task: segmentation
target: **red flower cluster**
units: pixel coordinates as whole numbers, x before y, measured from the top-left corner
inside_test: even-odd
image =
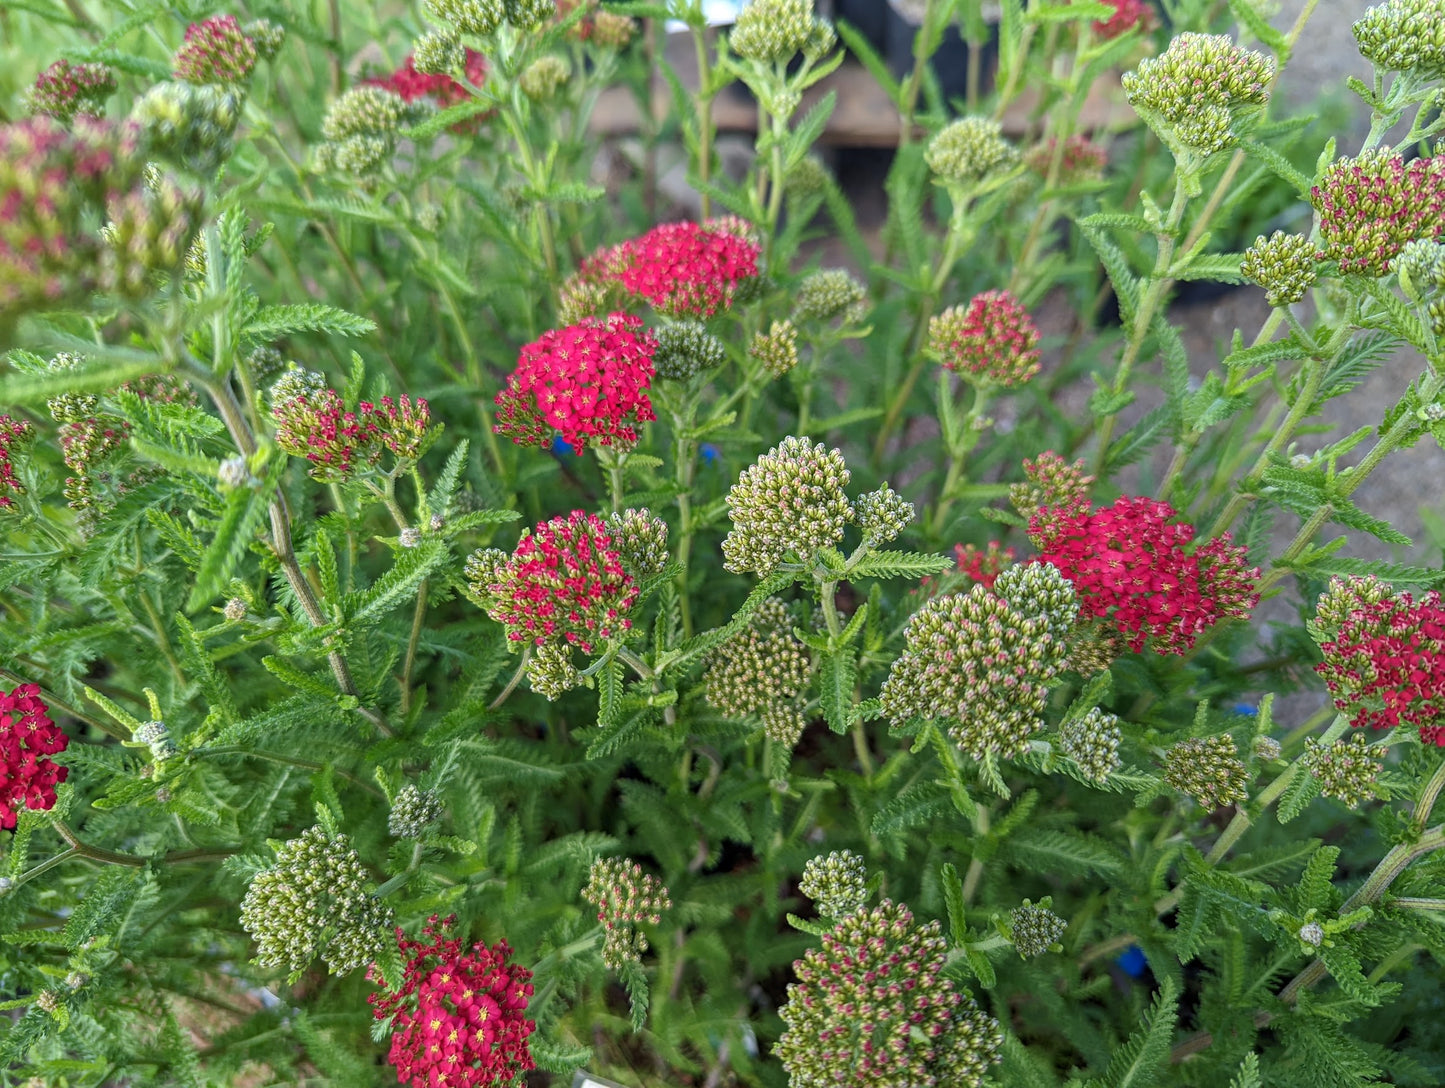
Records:
[[[396,403],[389,397],[382,397],[379,405],[360,401],[355,412],[347,411],[339,394],[328,388],[278,398],[271,411],[277,424],[276,443],[289,455],[303,457],[312,463],[311,475],[318,480],[337,481],[345,479],[360,466],[376,463],[385,448],[401,459],[417,457],[429,422],[429,407],[422,397],[414,402],[404,394]]]
[[[605,319],[590,317],[562,329],[550,331],[522,349],[516,369],[495,399],[499,414],[495,430],[521,445],[541,445],[549,441],[554,430],[580,454],[590,440],[608,446],[615,441],[637,442],[636,424],[656,418],[648,393],[657,341],[650,331],[642,331],[641,319],[616,312]]]
[[[1041,549],[1040,559],[1059,568],[1076,588],[1082,615],[1107,619],[1137,653],[1150,638],[1159,653],[1183,654],[1192,647],[1201,633],[1226,617],[1246,618],[1259,600],[1255,588],[1260,571],[1245,568],[1245,549],[1233,545],[1228,533],[1190,551],[1195,529],[1187,523],[1170,523],[1176,512],[1168,504],[1144,497],[1121,497],[1111,506],[1090,513],[1085,506],[1063,517],[1052,517],[1045,507],[1030,521],[1029,537]]]
[[[628,293],[646,300],[655,309],[670,316],[710,317],[732,305],[741,284],[758,276],[759,247],[752,241],[748,225],[735,218],[709,220],[706,224],[683,222],[659,225],[640,237],[598,252],[584,262],[579,272],[582,279],[618,285]]]
[[[1005,387],[1021,384],[1038,372],[1040,365],[1039,332],[1028,312],[1010,291],[991,290],[975,296],[965,308],[953,307],[937,315],[930,321],[929,347],[944,366],[968,378]]]
[[[245,34],[234,16],[219,15],[188,26],[184,36],[184,42],[172,60],[176,79],[199,84],[232,84],[247,81],[258,62],[258,52],[254,41]]]
[[[954,550],[957,561],[957,569],[971,580],[991,589],[998,577],[1016,559],[1013,547],[1001,548],[999,541],[990,541],[985,551],[972,544],[956,544]]]
[[[1058,185],[1063,186],[1101,179],[1107,163],[1107,150],[1084,135],[1074,133],[1065,140],[1060,158]],[[1058,144],[1057,137],[1052,137],[1037,146],[1025,157],[1026,166],[1040,177],[1047,178]]]
[[[512,1084],[519,1075],[535,1067],[527,1041],[536,1024],[524,1016],[532,992],[531,971],[507,962],[512,951],[504,940],[489,948],[480,941],[463,953],[461,940],[444,938],[454,918],[441,921],[433,914],[423,931],[429,942],[407,940],[399,927],[397,933],[400,950],[407,959],[403,984],[396,993],[382,992],[370,996],[376,1020],[393,1019],[393,1033],[388,1057],[396,1069],[398,1082],[417,1088],[488,1088]]]
[[[536,643],[561,642],[577,646],[585,655],[593,652],[593,638],[607,639],[631,626],[624,614],[637,598],[638,587],[625,570],[602,518],[575,510],[567,517],[555,517],[534,531],[525,531],[500,575],[500,582],[487,587],[494,600],[488,614],[505,625],[511,641]]]
[[[16,477],[13,470],[12,449],[29,443],[33,439],[34,429],[28,421],[14,419],[7,415],[0,414],[0,510],[14,505],[13,495],[25,495],[25,488]]]
[[[421,73],[416,70],[413,55],[408,55],[403,65],[387,77],[369,79],[364,82],[391,90],[409,103],[424,97],[430,97],[440,109],[469,100],[472,96],[471,91],[459,81],[444,73]],[[487,68],[484,55],[467,47],[465,51],[465,76],[474,87],[480,87],[486,79]]]
[[[1352,725],[1382,729],[1405,725],[1417,726],[1424,742],[1445,748],[1445,610],[1439,593],[1432,590],[1417,602],[1406,592],[1379,601],[1359,600],[1339,624],[1333,640],[1320,645],[1325,660],[1316,667],[1340,711],[1353,711]]]
[[[1339,260],[1341,271],[1383,276],[1406,244],[1415,239],[1438,240],[1445,235],[1445,156],[1415,159],[1407,165],[1402,157],[1379,148],[1354,159],[1339,159],[1326,168],[1319,184],[1311,189],[1312,202],[1320,214],[1320,231],[1326,247],[1318,254],[1320,259]]]
[[[1156,21],[1154,9],[1144,0],[1104,0],[1115,8],[1115,12],[1109,19],[1094,22],[1093,31],[1096,36],[1105,40],[1117,38],[1137,26],[1141,26],[1146,31],[1152,29]]]
[[[23,684],[8,692],[0,691],[0,828],[9,829],[16,827],[18,809],[22,806],[32,810],[50,810],[56,802],[55,787],[66,780],[69,769],[43,757],[63,752],[68,744],[68,737],[53,724],[36,684]]]

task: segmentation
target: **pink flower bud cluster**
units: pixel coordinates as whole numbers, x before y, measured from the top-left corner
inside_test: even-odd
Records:
[[[173,57],[174,78],[186,82],[200,84],[238,84],[248,80],[257,63],[259,54],[255,43],[242,29],[233,15],[218,15],[188,26],[181,46]]]
[[[605,319],[590,317],[561,329],[548,331],[540,339],[523,347],[516,369],[495,399],[498,415],[495,430],[520,445],[543,445],[556,432],[580,454],[591,441],[608,447],[615,442],[636,443],[638,436],[636,425],[656,418],[648,393],[654,370],[653,357],[658,343],[637,317],[615,312]]]
[[[966,307],[952,307],[930,319],[929,348],[945,367],[977,383],[1007,387],[1019,385],[1031,378],[1040,369],[1039,332],[1031,317],[1018,300],[1008,291],[991,290],[975,296]]]
[[[641,298],[661,313],[671,316],[709,317],[732,306],[740,289],[758,276],[760,251],[747,224],[738,219],[713,219],[705,223],[683,222],[660,225],[639,237],[601,251],[586,260],[578,273],[581,280],[618,286],[628,294]]]
[[[1195,528],[1175,521],[1176,513],[1168,504],[1143,497],[1123,496],[1111,506],[1090,513],[1085,506],[1064,516],[1053,516],[1047,507],[1034,516],[1029,525],[1030,539],[1041,549],[1040,559],[1059,568],[1075,586],[1083,615],[1107,619],[1136,653],[1150,640],[1157,652],[1182,655],[1192,647],[1200,634],[1225,618],[1247,618],[1257,601],[1258,568],[1245,569],[1245,549],[1232,545],[1229,533],[1191,549]]]
[[[1084,135],[1074,133],[1065,140],[1062,152],[1058,151],[1058,137],[1052,137],[1037,146],[1025,156],[1025,163],[1034,173],[1043,178],[1047,178],[1055,153],[1061,154],[1057,184],[1064,186],[1102,179],[1107,162],[1107,150]]]
[[[657,877],[644,873],[640,865],[628,859],[596,859],[591,867],[588,884],[582,892],[582,899],[598,908],[597,920],[605,927],[603,962],[610,968],[619,969],[627,962],[637,962],[648,947],[648,939],[636,928],[642,924],[658,925],[661,920],[661,912],[672,907],[667,889]]]
[[[101,112],[104,100],[116,90],[117,83],[114,74],[105,65],[90,63],[76,64],[64,59],[55,62],[38,75],[30,93],[28,105],[33,113],[49,115],[61,121],[67,121],[77,115],[96,116]]]
[[[1369,590],[1386,588],[1368,579],[1337,580],[1321,602],[1317,620],[1320,633],[1329,637],[1320,646],[1324,660],[1316,667],[1340,711],[1352,714],[1352,725],[1380,729],[1413,725],[1426,743],[1445,747],[1445,606],[1438,591],[1430,591],[1416,601],[1407,591],[1386,596]],[[1325,602],[1334,602],[1333,617]]]
[[[422,930],[429,941],[409,941],[398,927],[397,936],[401,955],[406,959],[404,981],[395,993],[383,991],[369,997],[375,1019],[393,1021],[388,1059],[396,1069],[398,1082],[416,1088],[498,1088],[518,1082],[522,1075],[535,1067],[527,1041],[537,1025],[524,1014],[533,991],[530,971],[509,961],[512,950],[504,940],[489,947],[480,941],[464,952],[461,940],[445,938],[454,917],[441,922],[434,914]]]
[[[1094,477],[1085,473],[1083,460],[1077,460],[1070,464],[1054,451],[1045,451],[1035,459],[1023,461],[1026,482],[1010,485],[1009,502],[1020,515],[1027,518],[1040,517],[1045,525],[1054,520],[1071,517],[1088,510],[1088,493],[1094,482]]]
[[[1416,159],[1407,165],[1402,157],[1378,148],[1353,159],[1340,159],[1329,165],[1311,192],[1312,202],[1320,214],[1320,229],[1325,245],[1318,257],[1339,262],[1342,272],[1383,276],[1408,242],[1419,239],[1431,241],[1445,237],[1445,156]]]
[[[48,706],[41,700],[39,687],[34,684],[22,684],[7,692],[0,689],[0,828],[11,829],[17,825],[17,813],[22,807],[38,811],[50,810],[56,802],[56,786],[66,780],[69,770],[44,757],[63,752],[68,745],[68,738],[48,716]]]
[[[585,654],[593,653],[595,639],[606,640],[631,626],[625,614],[636,599],[639,588],[625,570],[602,518],[574,510],[569,516],[554,518],[533,530],[525,531],[508,561],[493,571],[497,581],[486,586],[489,616],[506,626],[509,640],[539,645],[553,643],[574,645]]]
[[[354,412],[347,410],[339,394],[329,388],[304,390],[276,399],[271,412],[277,425],[276,442],[286,453],[311,461],[311,475],[320,481],[344,481],[360,468],[375,463],[387,449],[400,459],[413,459],[420,454],[430,419],[427,401],[403,395],[396,401],[384,396],[378,404],[361,401]]]
[[[14,473],[12,451],[31,442],[34,436],[34,428],[28,421],[15,419],[7,415],[0,414],[0,510],[15,506],[12,496],[25,494],[26,490]]]

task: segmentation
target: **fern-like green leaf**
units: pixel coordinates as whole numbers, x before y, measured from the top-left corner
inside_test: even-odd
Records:
[[[1178,988],[1171,978],[1165,977],[1142,1025],[1114,1055],[1098,1088],[1149,1088],[1158,1083],[1168,1059],[1177,1017]]]

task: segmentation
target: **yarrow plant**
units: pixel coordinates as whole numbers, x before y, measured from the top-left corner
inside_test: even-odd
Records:
[[[1431,479],[1445,436],[1445,201],[1443,0],[1081,0],[893,4],[917,24],[912,48],[877,58],[861,5],[745,0],[727,28],[698,0],[456,0],[168,9],[30,0],[0,18],[0,837],[0,1064],[6,1084],[539,1088],[582,1081],[779,1088],[1129,1085],[1336,1088],[1445,1083],[1438,996],[1445,900],[1445,591],[1438,495],[1380,483]],[[1296,65],[1313,21],[1349,19],[1366,68],[1305,117]],[[956,85],[942,49],[956,37],[973,59]]]

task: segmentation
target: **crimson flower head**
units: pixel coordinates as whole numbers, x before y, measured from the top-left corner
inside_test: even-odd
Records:
[[[409,104],[425,97],[431,99],[440,110],[471,99],[473,93],[458,80],[445,73],[426,73],[417,71],[414,54],[409,54],[402,66],[386,77],[369,79],[366,83],[391,90]],[[480,87],[486,79],[487,67],[484,55],[467,47],[465,53],[465,74],[468,82],[475,87]],[[459,126],[474,123],[479,119],[473,118]]]
[[[39,811],[50,810],[57,801],[55,787],[66,780],[69,770],[44,757],[62,752],[68,747],[68,738],[49,718],[47,705],[41,700],[39,687],[34,684],[22,684],[8,692],[0,690],[0,828],[11,829],[17,825],[17,812],[22,807]]]
[[[1380,277],[1390,270],[1394,260],[1411,240],[1435,241],[1445,237],[1445,157],[1419,158],[1407,164],[1401,156],[1377,148],[1353,159],[1339,159],[1325,168],[1319,183],[1311,189],[1311,200],[1320,215],[1320,231],[1325,247],[1318,253],[1319,259],[1338,260],[1342,271]]]
[[[669,316],[709,317],[731,307],[741,287],[758,276],[760,251],[747,224],[735,218],[709,220],[702,225],[691,221],[659,225],[640,237],[599,252],[584,262],[579,274],[584,280],[614,284],[628,294],[642,298],[660,312]]]
[[[398,1082],[416,1088],[501,1088],[535,1067],[527,1041],[536,1024],[525,1016],[528,1000],[533,995],[530,970],[508,962],[512,952],[505,940],[488,947],[480,941],[464,952],[461,940],[445,938],[454,917],[441,921],[434,914],[422,930],[429,941],[409,941],[398,927],[399,950],[406,959],[404,980],[398,992],[379,992],[369,997],[375,1019],[392,1021],[393,1033],[388,1057],[397,1072]]]
[[[380,455],[377,423],[369,410],[348,411],[338,393],[327,388],[275,399],[272,415],[277,425],[276,442],[287,453],[311,461],[311,475],[319,480],[338,481],[345,479],[362,465],[373,463]]]
[[[580,454],[590,441],[609,446],[617,441],[636,443],[638,436],[635,424],[656,419],[648,394],[657,342],[651,332],[644,331],[639,318],[615,312],[606,318],[585,318],[573,325],[550,331],[522,349],[517,367],[495,399],[499,417],[494,429],[521,445],[543,445],[556,432]]]
[[[1116,10],[1107,20],[1094,21],[1093,31],[1096,36],[1104,40],[1111,40],[1121,36],[1138,26],[1147,31],[1153,28],[1156,22],[1155,10],[1144,0],[1104,0]]]
[[[603,519],[575,510],[567,517],[556,517],[533,531],[525,531],[508,561],[494,572],[499,581],[486,586],[490,598],[489,615],[506,626],[508,639],[517,642],[568,644],[577,646],[585,655],[593,653],[593,639],[607,639],[631,626],[625,614],[636,599],[639,587],[625,570]]]
[[[966,307],[952,307],[930,319],[929,348],[946,367],[973,381],[1006,387],[1022,384],[1038,372],[1040,365],[1039,332],[1028,312],[1009,291],[991,290],[975,296]]]
[[[1336,580],[1320,603],[1316,626],[1328,638],[1320,644],[1323,660],[1317,667],[1339,711],[1352,713],[1352,725],[1383,729],[1405,725],[1417,727],[1424,742],[1445,748],[1445,609],[1439,592],[1431,591],[1417,601],[1408,593],[1390,594],[1387,587],[1370,579]]]
[[[1012,547],[1003,548],[999,541],[990,541],[984,550],[973,544],[955,544],[954,549],[957,562],[957,570],[973,581],[991,589],[999,575],[1012,564],[1016,554]]]
[[[1090,513],[1086,505],[1055,517],[1044,507],[1030,520],[1029,537],[1041,550],[1040,559],[1059,568],[1074,585],[1082,614],[1108,620],[1136,653],[1150,640],[1158,652],[1182,655],[1192,647],[1200,634],[1224,618],[1246,618],[1259,599],[1255,588],[1260,570],[1245,568],[1246,549],[1233,545],[1227,533],[1193,549],[1194,527],[1173,520],[1177,515],[1170,505],[1147,498],[1123,496],[1111,506]]]
[[[24,495],[26,489],[16,477],[13,468],[13,450],[33,440],[34,428],[28,421],[14,419],[7,415],[0,415],[0,511],[14,505],[13,495]]]

